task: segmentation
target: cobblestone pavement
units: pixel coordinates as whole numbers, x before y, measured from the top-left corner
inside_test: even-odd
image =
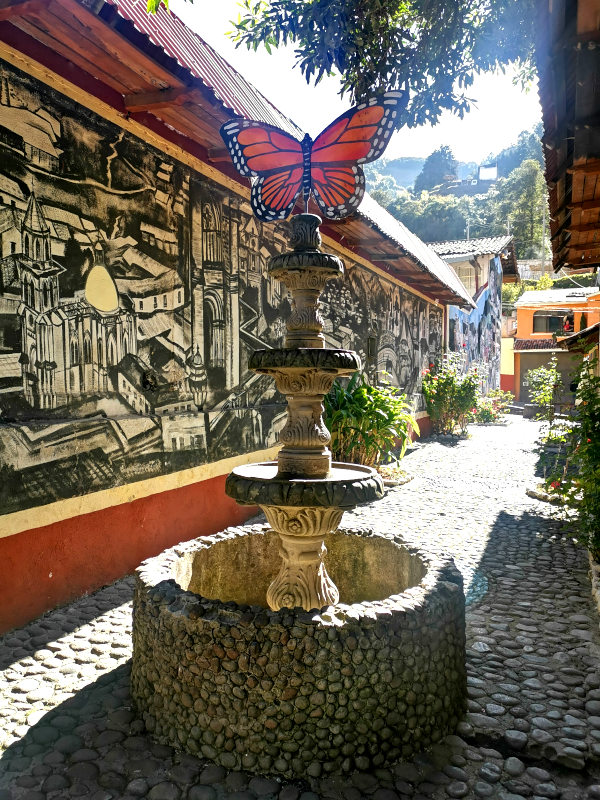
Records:
[[[403,463],[416,478],[404,486],[391,490],[380,503],[345,516],[346,522],[402,532],[410,542],[422,542],[452,552],[468,584],[467,649],[469,712],[457,732],[414,761],[346,778],[323,777],[309,781],[283,781],[226,770],[152,742],[132,709],[129,688],[132,581],[129,577],[0,638],[0,800],[48,800],[77,797],[99,800],[145,798],[152,800],[251,800],[255,798],[289,800],[425,798],[573,799],[600,797],[600,637],[597,612],[591,601],[586,552],[575,544],[554,508],[525,496],[525,488],[533,483],[537,423],[512,417],[505,426],[472,427],[470,439],[455,442],[430,440],[412,451]]]

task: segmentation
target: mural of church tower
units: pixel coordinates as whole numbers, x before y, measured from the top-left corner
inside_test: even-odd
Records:
[[[30,196],[22,228],[22,254],[20,258],[21,293],[22,301],[19,308],[22,331],[22,351],[21,360],[24,396],[31,405],[40,408],[56,408],[55,370],[57,366],[53,351],[50,312],[59,305],[59,276],[65,269],[52,260],[50,249],[50,230],[33,192]]]
[[[205,366],[211,372],[217,371],[216,382],[222,384],[222,388],[228,390],[238,385],[240,377],[238,333],[239,329],[239,285],[237,261],[233,263],[232,254],[237,253],[237,210],[231,208],[224,196],[207,195],[199,184],[192,184],[190,202],[192,310],[192,349],[190,358],[196,357],[197,345]]]
[[[110,372],[129,352],[135,356],[137,345],[134,315],[122,306],[114,281],[104,263],[104,251],[99,237],[94,248],[94,264],[87,276],[84,295],[71,298],[60,298],[59,275],[66,270],[52,259],[50,249],[50,231],[41,206],[32,193],[29,201],[22,228],[22,253],[19,257],[19,271],[21,282],[21,302],[19,308],[22,332],[21,366],[25,399],[33,408],[48,409],[68,404],[84,395],[104,395],[112,391]]]

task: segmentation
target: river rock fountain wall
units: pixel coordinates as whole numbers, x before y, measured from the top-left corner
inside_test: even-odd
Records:
[[[407,547],[399,535],[339,528],[344,511],[382,496],[382,482],[373,468],[331,462],[330,435],[322,420],[322,401],[336,377],[349,375],[361,366],[355,352],[325,348],[317,299],[327,280],[343,274],[340,259],[319,250],[318,217],[306,214],[292,219],[294,251],[272,258],[270,273],[290,288],[293,309],[283,349],[257,351],[250,359],[250,368],[271,376],[288,399],[288,420],[280,435],[282,446],[276,462],[237,467],[227,479],[226,492],[240,503],[260,505],[270,525],[239,528],[179,545],[139,567],[134,602],[132,695],[147,727],[158,740],[213,760],[227,768],[302,777],[370,768],[413,755],[453,730],[466,705],[464,602],[462,579],[451,560]]]
[[[345,530],[326,536],[327,568],[340,593],[340,603],[311,613],[298,608],[273,611],[266,607],[266,591],[279,566],[272,559],[271,531],[265,526],[248,526],[179,545],[142,564],[136,575],[132,691],[148,730],[160,741],[212,760],[228,768],[301,777],[368,769],[418,753],[454,729],[464,710],[465,686],[464,651],[464,602],[461,577],[452,562],[408,547],[397,538],[380,536],[364,530]]]

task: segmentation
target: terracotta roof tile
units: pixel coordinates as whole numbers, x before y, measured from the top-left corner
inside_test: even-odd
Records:
[[[514,339],[514,351],[531,350],[547,350],[551,349],[553,350],[558,349],[557,343],[554,339],[551,338],[547,339]]]

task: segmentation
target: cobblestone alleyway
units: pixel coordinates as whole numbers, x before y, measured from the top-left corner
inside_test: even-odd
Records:
[[[470,710],[456,732],[415,761],[345,778],[323,777],[305,781],[279,781],[226,770],[152,742],[132,710],[128,687],[130,651],[132,579],[127,578],[0,638],[0,800],[148,798],[152,800],[199,800],[277,798],[282,800],[432,798],[498,798],[506,800],[525,798],[600,798],[600,634],[598,613],[592,601],[586,551],[574,543],[554,508],[526,496],[525,489],[534,483],[536,423],[512,416],[505,426],[471,427],[471,438],[455,442],[427,441],[408,454],[403,465],[415,478],[409,484],[390,490],[381,502],[346,515],[344,524],[399,532],[410,542],[451,552],[464,576],[467,593],[467,657]]]

